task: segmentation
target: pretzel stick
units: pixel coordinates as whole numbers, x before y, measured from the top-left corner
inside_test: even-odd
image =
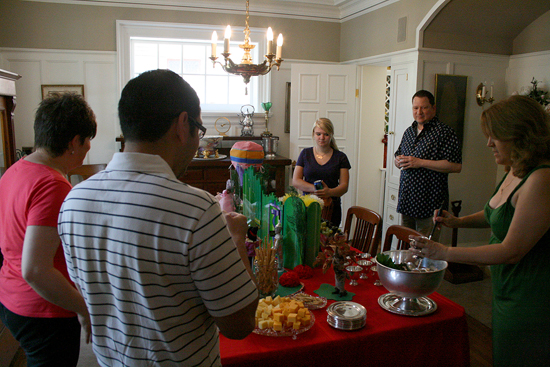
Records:
[[[274,272],[278,271],[275,266],[275,249],[263,245],[256,249],[256,253],[257,267],[256,274],[258,285],[259,291],[263,294],[270,294],[274,292],[277,288],[277,284],[274,280],[275,276]]]

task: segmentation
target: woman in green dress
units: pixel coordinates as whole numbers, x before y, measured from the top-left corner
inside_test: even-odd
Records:
[[[415,237],[412,251],[425,257],[453,262],[483,265],[490,265],[493,288],[493,361],[495,366],[541,366],[550,364],[550,116],[535,100],[522,96],[513,96],[494,105],[481,114],[481,127],[488,139],[487,146],[491,148],[497,164],[503,165],[509,169],[482,211],[463,217],[456,217],[445,211],[433,220],[451,228],[492,228],[492,234],[488,245],[471,248],[448,247],[421,237]]]

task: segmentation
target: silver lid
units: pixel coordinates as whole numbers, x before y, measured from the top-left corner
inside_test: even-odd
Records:
[[[328,324],[335,328],[343,330],[355,330],[364,327],[366,323],[366,309],[358,303],[345,301],[339,301],[341,302],[336,302],[327,308],[327,314],[328,312],[327,320]]]
[[[362,319],[366,318],[366,314],[367,312],[364,306],[354,302],[344,301],[340,301],[334,303],[327,308],[327,313],[331,316],[344,320],[349,320]]]

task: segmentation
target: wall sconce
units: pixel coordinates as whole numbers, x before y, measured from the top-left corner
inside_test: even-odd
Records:
[[[490,102],[488,103],[492,104],[494,100],[493,95],[493,85],[490,86],[489,98],[486,98],[487,92],[486,87],[484,83],[480,83],[477,88],[476,91],[476,100],[478,105],[482,107],[485,102]]]

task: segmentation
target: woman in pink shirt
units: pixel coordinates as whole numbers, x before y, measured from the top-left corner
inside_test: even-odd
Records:
[[[61,204],[72,187],[65,177],[69,171],[81,165],[90,147],[90,140],[95,136],[97,127],[94,113],[82,97],[74,94],[52,95],[42,101],[37,110],[34,123],[35,141],[35,151],[12,165],[0,178],[0,248],[4,257],[0,273],[0,318],[20,343],[27,356],[27,366],[77,366],[80,346],[80,326],[85,330],[87,342],[91,337],[90,319],[84,300],[69,278],[57,228],[57,221]]]

